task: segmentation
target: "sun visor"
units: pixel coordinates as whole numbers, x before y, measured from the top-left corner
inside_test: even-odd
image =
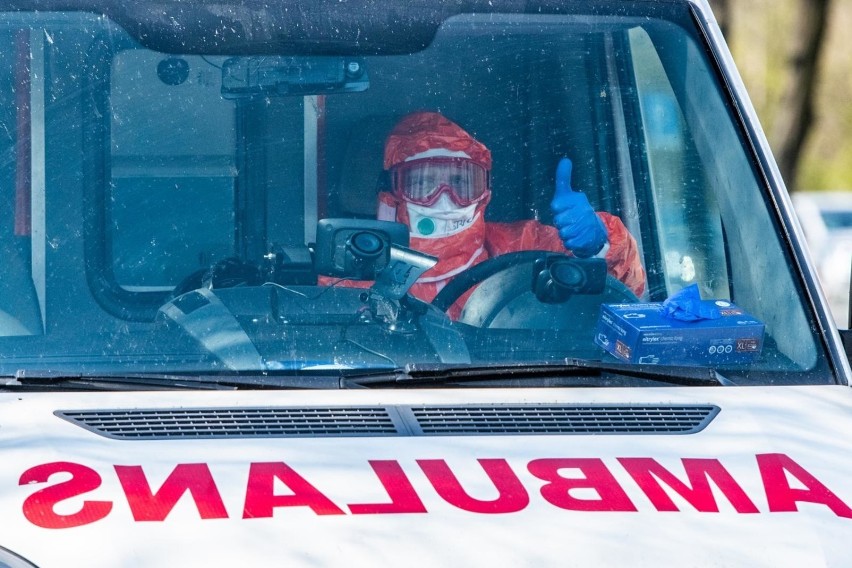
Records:
[[[460,11],[460,5],[445,5],[429,1],[407,2],[404,7],[391,7],[369,0],[356,0],[337,3],[291,2],[256,3],[248,2],[186,2],[98,3],[105,14],[121,25],[145,47],[166,53],[238,54],[346,55],[403,54],[420,51],[430,45],[442,21]],[[396,26],[392,33],[386,28],[391,11]]]

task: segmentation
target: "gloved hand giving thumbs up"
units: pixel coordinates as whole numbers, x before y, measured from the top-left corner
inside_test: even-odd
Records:
[[[566,249],[572,251],[575,256],[582,258],[592,257],[599,252],[607,242],[607,231],[602,221],[595,212],[584,193],[575,191],[571,187],[572,161],[567,158],[562,158],[557,167],[556,174],[555,193],[550,205],[554,215],[554,224],[557,229]]]

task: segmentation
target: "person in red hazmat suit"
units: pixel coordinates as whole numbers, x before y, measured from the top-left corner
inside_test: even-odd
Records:
[[[584,194],[571,189],[571,161],[563,157],[556,170],[556,189],[551,205],[554,223],[552,227],[531,219],[512,223],[485,222],[485,210],[491,198],[491,151],[457,124],[437,112],[420,111],[404,116],[392,130],[385,143],[384,167],[390,176],[392,190],[379,193],[378,220],[405,223],[409,227],[411,248],[438,258],[438,263],[422,275],[408,292],[417,298],[429,303],[452,278],[486,259],[517,251],[538,250],[569,253],[580,258],[599,257],[606,259],[608,273],[620,280],[639,297],[645,290],[645,276],[636,242],[618,217],[602,212],[596,213]],[[461,296],[447,312],[452,319],[458,318],[472,289]],[[320,276],[320,284],[332,285],[340,281]],[[361,282],[349,282],[354,286],[369,285]]]
[[[491,257],[522,250],[566,251],[580,258],[601,257],[605,259],[610,274],[621,281],[639,297],[645,289],[645,272],[640,261],[637,244],[620,219],[608,213],[594,211],[584,193],[573,191],[570,184],[571,162],[564,157],[557,168],[555,195],[551,203],[555,227],[533,220],[504,223],[485,222],[484,213],[491,197],[489,180],[492,163],[489,149],[452,121],[437,112],[416,112],[402,117],[385,141],[384,168],[390,173],[391,191],[380,193],[377,217],[381,220],[396,221],[410,226],[410,248],[438,257],[438,262],[413,285],[410,291],[415,297],[428,302],[457,274]],[[450,317],[457,318],[466,299],[467,293],[449,310]]]

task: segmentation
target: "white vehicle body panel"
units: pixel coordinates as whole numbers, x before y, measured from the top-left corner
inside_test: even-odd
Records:
[[[158,223],[129,227],[160,203],[136,204],[150,179],[168,179],[158,191],[170,198],[174,179],[197,178],[202,198],[213,200],[218,181],[220,203],[253,202],[260,190],[284,197],[222,229],[225,241],[243,231],[243,249],[264,249],[267,223],[281,234],[304,227],[294,249],[310,258],[320,206],[326,174],[346,178],[342,164],[320,175],[322,161],[349,152],[333,134],[359,130],[361,122],[332,122],[353,112],[369,118],[382,100],[326,106],[326,95],[308,94],[297,105],[275,103],[267,133],[264,113],[241,125],[257,137],[239,147],[191,153],[197,139],[221,141],[216,129],[200,129],[186,149],[168,156],[166,138],[179,133],[153,128],[164,155],[148,156],[149,140],[109,114],[93,135],[90,123],[66,130],[55,123],[114,107],[134,118],[149,118],[130,94],[144,91],[128,69],[147,69],[156,96],[173,88],[150,53],[138,61],[115,60],[133,41],[118,39],[85,83],[56,64],[88,54],[90,13],[53,38],[38,25],[6,34],[23,58],[0,79],[12,85],[18,74],[31,83],[31,91],[7,89],[9,102],[23,108],[13,124],[31,137],[29,228],[13,235],[16,247],[26,240],[26,281],[34,286],[37,331],[0,310],[5,374],[0,396],[0,567],[319,566],[849,566],[852,507],[852,373],[768,144],[706,0],[691,2],[702,43],[660,42],[659,54],[685,47],[683,101],[694,101],[701,85],[724,85],[706,100],[731,111],[728,138],[704,132],[716,118],[689,123],[696,134],[682,160],[707,152],[705,188],[689,176],[661,178],[659,193],[636,193],[652,167],[631,169],[648,151],[622,122],[636,118],[645,99],[634,97],[635,108],[608,100],[587,115],[612,113],[610,150],[596,137],[571,131],[595,150],[625,170],[622,177],[595,171],[626,195],[609,196],[648,245],[682,211],[713,211],[668,195],[670,185],[725,197],[717,220],[722,257],[701,283],[763,308],[773,345],[754,368],[725,365],[664,370],[611,368],[604,354],[536,357],[537,349],[573,345],[562,327],[520,326],[524,340],[457,330],[442,312],[437,320],[387,320],[386,304],[340,295],[340,305],[310,312],[333,295],[264,281],[288,293],[240,297],[221,308],[231,286],[214,287],[206,263],[197,275],[211,319],[187,317],[202,305],[178,307],[175,283],[146,274],[92,293],[92,233],[105,252],[95,277],[157,265],[199,243],[155,245]],[[176,424],[172,436],[146,436],[144,422],[124,437],[105,435],[67,419],[66,413],[212,410],[226,416],[247,411],[445,407],[612,409],[616,429],[624,422],[617,408],[712,407],[707,423],[693,432],[552,433],[534,421],[521,433],[495,433],[486,421],[477,432],[346,435],[346,419],[296,435],[253,431],[209,436],[210,419]],[[554,60],[518,57],[511,42],[499,47],[521,62],[506,84],[531,79],[530,93],[512,92],[535,110],[538,97],[571,83],[570,69],[595,69],[601,81],[591,100],[640,92],[652,101],[660,85],[648,79],[618,86],[617,47],[628,45],[655,58],[624,61],[645,70],[665,67],[653,42],[678,26],[649,26],[649,31],[599,27],[588,13],[572,25],[598,30],[600,65],[581,60],[594,42]],[[386,119],[408,103],[403,91],[412,84],[424,92],[421,75],[397,84],[381,78],[405,74],[384,61],[374,67],[374,92],[387,94]],[[538,145],[563,136],[552,117],[574,126],[566,110],[576,102],[568,97],[550,114],[524,116]],[[187,58],[202,67],[185,85],[219,97],[217,69],[228,50],[208,56],[190,52]],[[486,24],[513,27],[513,19],[496,11],[454,25],[483,33],[443,47],[490,42]],[[175,317],[165,319],[159,306],[145,319],[133,296],[159,293]],[[635,196],[661,204],[659,226],[641,227]],[[430,375],[416,376],[436,360],[459,373],[422,390]],[[258,33],[276,31],[280,22],[239,5]],[[91,108],[89,90],[122,72],[128,76]],[[694,244],[711,240],[708,224],[682,222]],[[648,275],[657,269],[657,300],[665,299],[661,245],[657,267],[646,259]],[[193,220],[202,203],[163,201]],[[463,89],[442,104],[465,108],[473,98]],[[103,16],[101,42],[125,24]],[[482,106],[504,110],[504,91],[483,98]],[[560,13],[522,15],[523,30]],[[461,388],[457,385],[524,385],[525,380],[544,388]],[[240,160],[267,151],[251,176]],[[108,136],[111,128],[135,142],[130,151]],[[172,98],[151,96],[151,108],[173,109]],[[236,130],[236,112],[209,117]],[[269,166],[278,151],[299,167]],[[672,86],[668,110],[685,122]],[[749,210],[764,232],[743,230]],[[79,203],[73,201],[100,183],[104,192]],[[548,174],[536,170],[534,184],[553,188]],[[676,164],[665,147],[654,164]],[[106,191],[133,178],[124,195]],[[434,68],[426,55],[421,69],[429,81]],[[562,72],[565,83],[535,83]],[[146,351],[147,332],[164,337]],[[114,158],[115,180],[100,171]],[[716,67],[687,65],[706,56]],[[190,224],[204,237],[209,221]],[[155,38],[169,47],[166,25]],[[6,551],[30,562],[11,565]],[[760,245],[775,253],[752,258]],[[511,136],[501,155],[516,148]],[[299,136],[279,134],[283,124]],[[557,61],[570,66],[551,74]],[[478,127],[495,126],[489,115]]]
[[[4,451],[0,480],[5,524],[3,544],[40,566],[374,565],[388,563],[413,565],[630,565],[635,566],[844,565],[852,490],[850,459],[852,444],[843,436],[852,406],[852,395],[846,387],[792,387],[788,388],[555,390],[347,393],[134,394],[132,406],[123,394],[2,396],[0,438]],[[53,415],[56,410],[352,406],[479,403],[480,404],[713,404],[722,410],[702,432],[685,435],[501,435],[340,438],[252,438],[152,441],[107,439]],[[154,496],[178,464],[206,464],[215,484],[203,493],[184,492],[162,520],[136,521],[116,472],[116,466],[140,466]],[[444,460],[471,498],[489,502],[499,495],[476,460],[505,460],[525,491],[517,511],[491,514],[462,510],[439,496],[416,460]],[[580,511],[564,507],[602,499],[595,489],[576,487],[547,494],[548,483],[528,470],[531,461],[579,458],[604,465],[636,511]],[[711,481],[704,490],[695,487],[699,509],[665,483],[659,483],[677,510],[657,510],[661,497],[649,497],[618,459],[649,457],[690,487],[682,460],[716,460],[735,482],[721,489]],[[307,505],[285,501],[295,488],[276,480],[272,492],[280,498],[270,518],[244,518],[251,465],[283,463],[306,481],[335,508],[339,514],[320,514]],[[396,513],[387,489],[370,463],[394,463],[412,487],[397,494],[398,504],[416,494],[426,512]],[[34,468],[59,462],[76,464],[97,473],[95,485],[58,499],[71,475],[61,472],[33,482]],[[37,511],[72,516],[84,509],[98,513],[72,528],[43,528],[33,523]],[[227,517],[202,519],[198,503],[214,503],[219,495]],[[581,479],[592,470],[559,469],[559,478]],[[377,505],[379,512],[353,515],[359,503]],[[42,497],[56,506],[34,505]],[[796,510],[778,511],[792,501]]]

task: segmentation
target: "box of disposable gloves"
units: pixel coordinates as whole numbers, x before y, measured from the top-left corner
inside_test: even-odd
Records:
[[[619,359],[630,363],[672,365],[703,365],[716,366],[749,363],[758,358],[762,350],[764,337],[764,324],[728,300],[701,300],[697,286],[692,285],[662,303],[602,304],[595,339],[598,345]]]

